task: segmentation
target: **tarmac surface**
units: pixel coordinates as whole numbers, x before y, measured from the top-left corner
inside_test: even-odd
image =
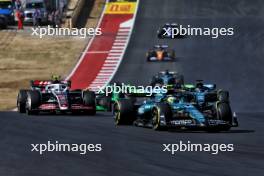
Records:
[[[199,79],[218,84],[217,86],[230,91],[233,110],[237,113],[240,126],[224,133],[186,132],[179,132],[171,131],[157,132],[150,129],[127,126],[115,126],[113,118],[110,113],[99,113],[95,116],[59,116],[48,115],[32,116],[22,115],[15,112],[0,112],[0,175],[17,176],[43,176],[102,175],[116,175],[137,176],[144,175],[203,176],[220,175],[233,176],[262,175],[264,170],[263,160],[264,156],[263,107],[263,78],[264,74],[263,63],[263,34],[264,6],[263,1],[207,0],[162,0],[141,0],[134,32],[124,59],[113,81],[127,82],[139,85],[147,85],[152,75],[164,69],[175,70],[184,74],[186,82],[192,82]],[[234,27],[235,31],[234,36],[224,36],[214,40],[207,36],[196,37],[192,36],[176,40],[157,40],[156,35],[157,28],[166,22],[176,22],[182,24],[189,24],[193,26],[213,27],[217,26]],[[47,141],[74,144],[102,144],[103,151],[99,152],[89,152],[85,155],[81,155],[77,152],[47,152],[42,155],[36,152],[31,152],[31,144],[47,144]],[[203,144],[234,144],[234,152],[220,152],[215,155],[205,152],[177,152],[173,155],[163,151],[163,144],[179,144],[179,141]],[[158,43],[167,44],[176,49],[177,61],[168,63],[146,63],[145,53],[149,48]]]

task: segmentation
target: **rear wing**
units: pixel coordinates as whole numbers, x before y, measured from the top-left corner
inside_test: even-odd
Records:
[[[168,46],[168,45],[154,45],[154,48],[159,48],[157,49],[162,48],[164,49],[169,47]]]
[[[48,80],[34,80],[30,81],[30,86],[33,88],[38,88],[43,89],[48,85],[52,84],[55,82]],[[66,81],[65,80],[57,82],[63,84],[68,84],[68,87],[71,87],[71,83],[70,81]]]
[[[52,81],[45,81],[37,80],[33,80],[30,82],[30,86],[33,88],[45,88],[47,85],[52,84]]]
[[[178,72],[174,71],[160,71],[159,74],[163,75],[167,73],[173,75],[180,74]]]

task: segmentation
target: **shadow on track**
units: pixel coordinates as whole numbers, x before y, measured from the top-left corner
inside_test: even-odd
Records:
[[[188,130],[190,131],[186,131],[180,130],[171,129],[169,130],[168,131],[168,132],[175,133],[202,133],[215,134],[219,134],[234,133],[255,133],[255,130],[249,130],[243,129],[235,130],[223,131],[217,132],[211,131],[213,132],[209,131],[197,131],[199,130],[195,131],[191,130],[193,131]]]

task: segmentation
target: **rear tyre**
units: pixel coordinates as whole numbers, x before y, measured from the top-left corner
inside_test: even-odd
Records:
[[[84,91],[83,94],[83,102],[85,106],[89,106],[92,107],[92,110],[87,111],[87,114],[91,115],[95,115],[96,113],[96,100],[95,102],[96,97],[94,92],[90,91]]]
[[[163,115],[165,119],[165,121],[166,121],[170,120],[172,116],[172,112],[170,106],[168,104],[164,103],[163,103],[161,104],[160,104],[156,107],[153,109],[152,114],[153,125],[153,129],[158,131],[159,130],[166,130],[166,127],[161,125],[161,116]]]
[[[29,115],[36,115],[40,112],[39,111],[37,108],[40,106],[41,102],[41,97],[40,92],[36,91],[28,91],[27,94],[26,109],[26,113]]]
[[[19,90],[19,92],[17,98],[17,108],[19,113],[26,113],[26,109],[27,95],[27,90]]]
[[[156,52],[152,50],[151,50],[146,53],[147,61],[151,61],[150,57],[151,58],[152,57],[156,57]]]
[[[113,111],[115,118],[115,124],[118,125],[122,125],[126,124],[128,125],[132,125],[134,120],[135,120],[134,105],[132,100],[130,99],[120,99],[119,101],[115,102],[113,109]]]

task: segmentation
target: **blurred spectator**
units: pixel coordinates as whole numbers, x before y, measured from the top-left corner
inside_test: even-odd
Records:
[[[52,12],[48,14],[48,20],[49,24],[53,26],[54,27],[55,26],[54,21],[54,11],[52,11]]]
[[[59,2],[59,6],[60,14],[62,14],[64,12],[65,4],[64,0],[62,0]]]
[[[16,17],[18,21],[18,30],[22,30],[23,28],[23,23],[24,17],[23,12],[19,9],[17,10],[16,11]]]
[[[33,15],[32,13],[33,23],[34,28],[35,27],[41,25],[39,23],[39,19],[38,19],[40,15],[40,11],[37,9],[35,9]]]
[[[41,10],[40,9],[36,9],[37,13],[36,16],[37,14],[37,21],[38,25],[41,25],[41,18],[42,20],[41,15]]]
[[[15,7],[16,11],[17,10],[21,8],[21,1],[20,0],[16,0],[14,1]]]
[[[61,21],[60,16],[60,11],[58,10],[56,10],[54,14],[54,19],[55,27],[60,27],[60,19]]]

